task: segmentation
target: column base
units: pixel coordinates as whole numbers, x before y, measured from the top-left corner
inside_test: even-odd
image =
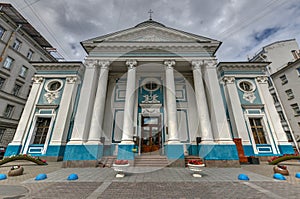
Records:
[[[84,144],[78,145],[72,145],[68,144],[66,147],[64,155],[64,161],[73,160],[98,160],[102,158],[103,154],[103,145],[101,144],[90,145],[88,144],[82,145]]]
[[[134,158],[135,154],[133,150],[135,146],[132,142],[132,144],[128,144],[120,143],[118,146],[118,152],[117,159],[120,160],[134,160]]]

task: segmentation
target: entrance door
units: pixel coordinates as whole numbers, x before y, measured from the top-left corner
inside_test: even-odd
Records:
[[[142,116],[141,135],[141,152],[144,153],[155,153],[159,154],[159,150],[161,147],[162,142],[161,135],[162,135],[161,130],[161,117],[159,116]]]

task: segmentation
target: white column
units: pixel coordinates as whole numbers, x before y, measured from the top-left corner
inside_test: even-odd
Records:
[[[92,118],[88,141],[89,142],[95,142],[99,143],[100,142],[100,138],[102,134],[103,128],[102,130],[103,122],[106,96],[108,79],[109,70],[109,66],[110,62],[108,61],[101,61],[99,62],[100,68],[100,72],[98,80],[98,84],[96,96],[93,109],[93,113]]]
[[[173,66],[175,65],[175,61],[174,60],[164,61],[164,65],[166,65],[166,97],[167,113],[168,133],[168,144],[179,143],[179,137],[177,125],[177,112],[176,101],[175,88],[174,75],[174,71]]]
[[[35,106],[40,95],[39,94],[41,91],[42,85],[41,87],[43,80],[44,82],[44,78],[39,76],[35,76],[31,79],[33,80],[33,84],[31,89],[30,94],[25,105],[24,110],[21,117],[15,134],[12,142],[11,145],[21,145],[24,140],[23,140],[25,135],[28,133],[30,127],[29,124],[31,123],[34,112]]]
[[[224,76],[223,80],[225,84],[225,95],[228,107],[230,111],[229,110],[229,115],[232,127],[233,133],[234,134],[236,138],[242,138],[242,142],[245,146],[245,144],[250,145],[250,140],[244,118],[244,116],[238,94],[237,88],[235,84],[235,77],[229,76]]]
[[[274,105],[273,100],[268,88],[267,77],[264,76],[258,77],[257,76],[256,80],[258,87],[259,92],[262,100],[262,102],[265,106],[265,112],[269,122],[270,122],[270,127],[273,134],[274,132],[278,140],[274,140],[277,141],[279,145],[280,144],[288,145],[289,143],[286,134],[283,129],[281,123],[279,116]]]
[[[126,91],[125,102],[124,113],[123,130],[122,139],[121,143],[126,144],[133,144],[134,126],[134,118],[133,120],[134,115],[134,111],[135,93],[136,73],[136,69],[137,61],[135,60],[129,60],[125,62],[128,67],[127,78]]]
[[[84,76],[83,83],[81,88],[80,97],[75,118],[73,132],[72,130],[72,135],[69,143],[67,143],[71,145],[74,144],[81,144],[87,140],[90,124],[93,108],[94,101],[94,97],[96,92],[97,70],[96,69],[97,65],[97,61],[95,60],[86,60],[84,64],[85,64],[86,68]]]
[[[210,112],[212,129],[214,134],[214,138],[216,142],[220,143],[224,142],[227,144],[233,144],[233,140],[230,131],[226,116],[225,107],[224,109],[224,104],[220,88],[220,84],[217,76],[216,65],[216,61],[214,60],[205,60],[204,63],[204,77],[207,87],[208,91],[208,95],[207,98],[210,104],[211,109]]]
[[[64,106],[59,106],[59,110],[57,114],[55,125],[53,129],[53,133],[51,139],[50,145],[58,145],[65,144],[66,142],[67,134],[69,129],[70,119],[71,115],[73,111],[74,103],[76,96],[77,84],[77,80],[80,78],[76,76],[70,76],[66,77],[66,84],[65,84],[60,104]]]
[[[209,114],[208,106],[207,101],[202,75],[200,64],[201,66],[202,62],[200,61],[192,61],[192,65],[194,81],[195,93],[197,109],[200,123],[201,135],[202,143],[208,143],[213,142],[213,136]]]

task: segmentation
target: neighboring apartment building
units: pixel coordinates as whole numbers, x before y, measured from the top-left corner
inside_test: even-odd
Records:
[[[35,72],[35,68],[30,63],[30,61],[51,61],[55,62],[57,61],[46,49],[52,47],[46,39],[35,29],[31,25],[12,5],[8,4],[0,3],[0,145],[5,146],[12,140],[28,96],[31,88],[31,79]]]
[[[287,64],[287,65],[271,75],[274,85],[277,89],[278,95],[281,100],[282,105],[286,113],[287,119],[294,133],[295,138],[297,141],[299,147],[300,141],[300,85],[300,65],[299,52],[296,51],[292,52],[298,54],[297,60],[293,62]]]
[[[297,108],[300,103],[300,93],[299,86],[300,88],[299,69],[299,52],[298,54],[299,49],[298,42],[294,39],[289,40],[277,41],[262,48],[262,50],[253,57],[250,61],[263,61],[272,62],[268,66],[266,71],[271,78],[269,80],[269,89],[272,96],[283,127],[287,135],[290,142],[298,142],[299,147],[300,135],[300,117],[294,112],[297,112]]]

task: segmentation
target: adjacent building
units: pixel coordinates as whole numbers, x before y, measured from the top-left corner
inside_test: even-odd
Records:
[[[56,60],[46,49],[52,47],[44,37],[30,25],[30,23],[14,8],[9,4],[0,3],[0,145],[5,146],[12,141],[14,135],[28,96],[30,92],[32,83],[31,79],[36,71],[30,63],[32,61],[51,61],[55,62]]]
[[[263,70],[269,62],[234,62],[218,63],[215,54],[221,44],[220,41],[168,27],[150,19],[128,29],[86,40],[81,43],[88,55],[83,64],[79,62],[32,62],[37,71],[30,94],[14,138],[7,148],[6,156],[22,153],[38,156],[53,160],[63,160],[70,166],[80,163],[96,165],[99,160],[106,156],[114,156],[134,162],[138,156],[165,156],[172,165],[184,165],[184,156],[195,155],[205,159],[207,165],[222,166],[235,166],[246,156],[272,156],[295,153],[285,134],[268,89],[267,76]]]
[[[262,48],[250,61],[260,61],[271,62],[266,69],[266,73],[269,77],[269,89],[281,121],[283,127],[287,135],[289,140],[294,146],[299,148],[300,134],[300,129],[299,125],[300,119],[298,116],[297,111],[299,108],[298,104],[300,103],[299,97],[300,93],[299,89],[300,85],[299,72],[299,47],[297,42],[294,38],[289,40],[277,41]]]

